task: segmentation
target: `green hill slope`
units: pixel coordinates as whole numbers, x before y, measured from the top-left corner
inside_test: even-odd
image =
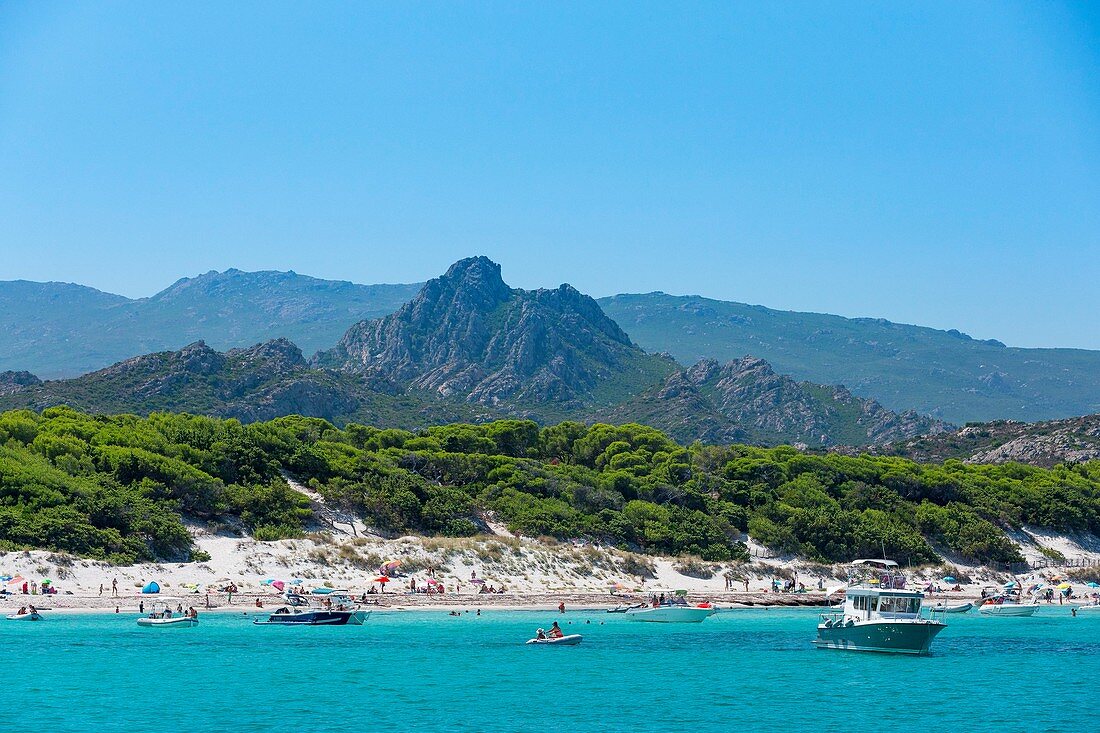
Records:
[[[879,319],[850,319],[832,315],[792,312],[697,297],[652,293],[620,295],[599,300],[601,307],[645,350],[670,353],[683,364],[707,358],[725,361],[752,355],[767,360],[777,372],[820,384],[842,384],[856,394],[873,398],[892,410],[913,410],[958,424],[978,420],[1011,419],[1029,421],[1067,417],[1100,412],[1100,350],[1008,348],[996,341],[976,341],[962,333],[894,323]]]

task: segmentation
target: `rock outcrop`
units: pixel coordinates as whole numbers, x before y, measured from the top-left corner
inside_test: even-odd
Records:
[[[413,300],[386,318],[362,322],[350,328],[335,349],[317,355],[316,364],[346,372],[381,377],[448,398],[489,405],[527,409],[575,410],[595,401],[619,399],[644,388],[673,369],[671,360],[643,353],[594,301],[567,284],[552,290],[527,291],[508,287],[501,277],[500,266],[484,257],[473,257],[454,263],[444,276],[429,281]]]
[[[800,382],[776,373],[768,362],[751,356],[721,364],[713,360],[705,360],[669,376],[661,387],[609,413],[620,420],[633,416],[685,440],[698,439],[710,442],[792,443],[814,447],[838,444],[864,445],[885,443],[919,435],[946,431],[951,426],[914,412],[894,413],[873,400],[856,397],[848,389]]]
[[[5,371],[0,373],[0,395],[12,394],[34,385],[38,384],[42,381],[36,376],[27,371]]]

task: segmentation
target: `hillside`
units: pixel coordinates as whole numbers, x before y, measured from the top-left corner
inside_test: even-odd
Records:
[[[342,422],[353,419],[371,423],[400,425],[411,428],[448,420],[485,420],[497,416],[489,409],[474,410],[465,405],[400,392],[390,383],[310,368],[297,346],[282,339],[221,353],[199,341],[180,350],[161,352],[136,357],[74,379],[39,382],[22,379],[28,384],[4,389],[0,374],[0,409],[26,407],[37,410],[62,404],[95,413],[125,412],[144,415],[161,411],[178,411],[254,422],[297,413]]]
[[[319,419],[292,417],[243,425],[236,421],[160,413],[147,418],[84,415],[64,407],[38,414],[26,411],[0,413],[0,551],[40,548],[118,561],[198,559],[185,521],[250,533],[261,541],[300,536],[314,522],[309,501],[285,481],[288,475],[309,486],[328,506],[355,515],[377,534],[466,536],[487,530],[487,517],[526,537],[588,538],[613,547],[664,555],[692,554],[713,561],[746,560],[745,540],[823,563],[885,553],[904,564],[939,563],[944,557],[1000,564],[1020,560],[1020,550],[1007,534],[1023,527],[1061,533],[1100,531],[1100,463],[1045,469],[1019,466],[923,465],[895,457],[810,455],[788,447],[769,449],[736,446],[684,448],[651,427],[565,424],[541,428],[529,421],[507,420],[481,425],[445,425],[414,432],[349,425],[342,429]]]
[[[900,414],[888,410],[873,400],[859,398],[843,387],[832,387],[796,381],[787,376],[778,374],[762,359],[747,357],[722,364],[712,360],[704,360],[690,368],[673,374],[658,388],[651,389],[634,399],[598,414],[597,419],[613,422],[636,421],[659,428],[679,440],[687,442],[698,439],[710,443],[742,442],[767,445],[790,443],[812,447],[840,444],[862,446],[888,443],[918,436],[946,432],[951,426],[911,411]]]
[[[1027,423],[1005,421],[971,424],[957,431],[916,438],[878,447],[877,451],[925,462],[959,459],[975,463],[989,463],[998,464],[1012,462],[1048,467],[1063,463],[1079,463],[1100,459],[1100,414],[1062,420]]]
[[[533,419],[544,424],[562,420],[644,422],[660,426],[684,441],[778,443],[792,442],[813,446],[883,443],[943,429],[936,421],[909,413],[899,415],[842,388],[802,383],[777,374],[761,359],[745,359],[722,366],[706,361],[686,371],[665,355],[645,354],[592,299],[569,286],[531,291],[510,288],[503,282],[499,265],[481,257],[458,261],[442,276],[429,281],[411,301],[389,316],[352,325],[334,348],[319,353],[308,363],[295,345],[285,338],[221,353],[200,340],[178,351],[166,350],[132,358],[75,379],[40,382],[28,372],[0,374],[0,408],[41,408],[64,404],[99,413],[177,411],[254,421],[292,414],[320,417],[342,424],[349,420],[411,429],[449,420],[483,421],[506,415]],[[186,292],[196,287],[214,299],[220,277],[176,285],[164,297],[169,300],[196,300]]]
[[[175,349],[202,339],[219,351],[277,338],[288,338],[310,353],[331,346],[349,326],[359,320],[391,313],[415,294],[420,285],[359,285],[348,282],[323,280],[287,272],[244,272],[234,269],[182,279],[151,298],[133,300],[81,286],[60,283],[0,282],[0,370],[26,370],[44,378],[73,377],[140,354]]]
[[[751,354],[767,360],[777,372],[819,384],[844,384],[855,393],[869,397],[894,410],[912,410],[954,423],[1002,419],[1037,421],[1100,412],[1100,351],[1009,348],[996,341],[976,341],[962,333],[894,323],[880,319],[850,319],[832,315],[791,312],[697,297],[653,293],[602,298],[599,305],[642,347],[653,352],[667,352],[686,365],[705,358],[727,361]]]

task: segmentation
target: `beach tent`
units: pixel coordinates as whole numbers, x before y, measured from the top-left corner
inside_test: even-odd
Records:
[[[142,588],[141,593],[144,594],[156,594],[160,592],[160,587],[158,583],[154,581],[151,581]]]

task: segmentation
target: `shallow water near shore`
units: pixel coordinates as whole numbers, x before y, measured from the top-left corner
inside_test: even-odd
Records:
[[[142,629],[133,614],[49,615],[40,623],[3,622],[2,629],[8,676],[0,696],[4,717],[35,728],[60,732],[156,730],[292,731],[313,728],[385,728],[416,731],[649,731],[688,730],[697,732],[877,728],[885,722],[940,729],[1058,731],[1095,728],[1097,718],[1083,719],[1092,703],[1100,662],[1100,612],[1071,617],[1068,607],[1052,607],[1029,619],[954,616],[933,644],[934,655],[927,658],[817,650],[811,644],[818,615],[812,610],[727,610],[699,625],[642,624],[600,611],[540,612],[489,611],[452,618],[445,612],[374,612],[364,626],[285,628],[251,625],[260,615],[204,614],[194,629]],[[522,642],[557,619],[567,633],[583,633],[585,641],[578,647],[533,647]]]

